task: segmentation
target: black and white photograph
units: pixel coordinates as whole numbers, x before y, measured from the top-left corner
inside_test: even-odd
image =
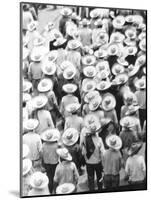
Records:
[[[20,7],[20,193],[21,197],[34,197],[79,194],[102,193],[143,190],[147,190],[147,91],[147,10],[126,8],[106,7],[90,6],[49,4],[41,3],[21,2]]]

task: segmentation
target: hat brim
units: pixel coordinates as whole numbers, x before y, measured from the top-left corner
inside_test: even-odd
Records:
[[[32,167],[32,163],[31,160],[27,159],[24,159],[23,162],[27,162],[27,168],[24,172],[23,170],[23,176],[24,176],[30,171]]]
[[[32,176],[30,180],[30,184],[33,188],[42,189],[46,187],[47,187],[47,186],[49,182],[49,180],[47,176],[44,178],[42,185],[39,186],[35,185],[34,180],[34,176]]]
[[[56,151],[58,155],[62,158],[67,161],[72,161],[72,156],[71,156],[69,152],[67,157],[63,157],[61,153],[63,151],[61,149],[57,149]]]
[[[59,185],[56,189],[56,194],[69,194],[73,192],[74,192],[75,188],[75,186],[73,184],[69,183],[65,183],[61,185]],[[69,188],[66,192],[62,191],[64,187],[68,187]]]
[[[117,136],[116,139],[116,145],[112,146],[114,145],[111,145],[110,141],[112,136],[108,136],[106,139],[106,142],[107,146],[115,150],[119,150],[122,146],[122,142],[120,138]]]

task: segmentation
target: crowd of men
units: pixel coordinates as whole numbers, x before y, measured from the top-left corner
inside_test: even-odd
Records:
[[[145,153],[139,153],[146,144],[146,12],[138,10],[106,9],[98,8],[74,7],[65,7],[58,9],[59,15],[59,25],[57,26],[55,21],[50,20],[40,33],[39,30],[38,12],[34,5],[24,4],[22,8],[22,104],[22,117],[23,121],[22,140],[22,196],[29,196],[76,193],[78,191],[79,177],[86,173],[87,179],[88,193],[95,190],[100,192],[104,189],[111,189],[120,187],[120,170],[124,170],[124,179],[127,185],[134,185],[145,184],[146,176],[146,160]]]

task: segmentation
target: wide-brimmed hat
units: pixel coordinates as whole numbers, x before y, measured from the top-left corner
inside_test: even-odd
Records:
[[[96,39],[98,47],[99,46],[105,44],[107,44],[109,39],[109,36],[107,32],[103,30],[99,32]]]
[[[125,84],[128,80],[128,75],[125,73],[121,73],[123,74],[118,74],[112,82],[114,85],[118,85]]]
[[[35,172],[34,172],[31,177],[30,181],[30,185],[34,188],[38,189],[42,189],[46,187],[47,187],[47,186],[49,182],[49,180],[46,174],[39,171]]]
[[[98,117],[94,114],[91,113],[91,114],[86,115],[84,118],[84,123],[85,127],[89,129],[91,131],[89,132],[94,132],[98,131],[101,127],[101,123],[99,121]]]
[[[127,115],[131,115],[135,113],[136,113],[136,110],[137,112],[140,107],[137,105],[130,105],[128,108],[127,112],[125,113],[126,117]]]
[[[80,47],[81,46],[81,42],[79,40],[73,39],[75,40],[69,40],[68,45],[69,48],[73,50],[74,50]]]
[[[137,14],[138,15],[133,15],[133,21],[135,24],[139,24],[138,25],[143,23],[143,17],[142,16]]]
[[[68,146],[72,146],[73,145],[78,141],[79,135],[78,131],[74,128],[69,128],[65,130],[62,136],[62,140],[64,145]]]
[[[107,93],[103,96],[102,105],[103,110],[108,111],[109,111],[115,108],[116,104],[116,100],[114,96],[110,93]]]
[[[74,192],[75,190],[75,185],[71,183],[66,183],[59,185],[56,189],[56,194],[69,194]]]
[[[24,47],[23,48],[23,60],[25,60],[28,56],[30,52],[30,50],[28,48]]]
[[[108,54],[106,50],[105,49],[99,48],[99,50],[96,50],[94,53],[94,55],[98,58],[103,58],[107,56]]]
[[[82,62],[83,64],[88,66],[89,64],[89,66],[94,65],[96,61],[96,57],[92,55],[87,55],[82,58]]]
[[[134,101],[136,97],[134,93],[130,91],[126,91],[123,95],[124,100],[127,102],[130,102],[128,101],[133,102]]]
[[[131,156],[138,153],[141,148],[142,148],[143,144],[142,142],[135,142],[137,143],[132,143],[132,144],[128,151],[128,155]]]
[[[27,29],[30,31],[32,31],[36,29],[38,25],[38,22],[36,21],[32,21],[27,25]]]
[[[52,142],[58,141],[60,138],[60,131],[59,133],[58,129],[52,128],[54,129],[48,129],[41,134],[41,138],[43,141]]]
[[[39,92],[46,92],[52,90],[53,86],[53,83],[51,79],[45,78],[43,79],[39,82],[39,83],[37,88]]]
[[[80,16],[75,13],[77,12],[72,12],[71,18],[75,20],[80,21],[81,19],[81,17]]]
[[[83,68],[83,73],[86,77],[91,78],[95,76],[96,74],[96,68],[93,66],[87,66]]]
[[[143,54],[141,55],[136,59],[135,63],[136,67],[137,65],[141,66],[145,64],[146,60],[146,56],[147,55]]]
[[[60,148],[56,150],[56,152],[61,158],[65,160],[70,161],[72,160],[72,157],[68,150],[69,149],[67,149],[63,147],[64,148]]]
[[[143,38],[139,43],[139,47],[142,51],[146,51],[146,38]]]
[[[107,137],[106,140],[106,144],[111,148],[115,150],[119,150],[122,146],[122,141],[120,137],[116,135],[111,135]]]
[[[89,91],[89,92],[85,94],[84,99],[85,102],[88,103],[90,102],[99,96],[100,96],[99,92],[96,90],[92,90],[94,91]]]
[[[88,26],[90,23],[90,21],[88,19],[84,18],[83,19],[83,20],[79,22],[80,24],[84,26]]]
[[[76,84],[68,83],[66,85],[65,83],[62,87],[63,90],[67,93],[74,93],[77,89],[77,85]]]
[[[98,72],[104,70],[110,71],[109,64],[109,62],[107,61],[101,61],[97,63],[96,68],[96,69]]]
[[[93,20],[94,19],[100,16],[100,10],[96,8],[96,9],[91,10],[90,12],[90,16]]]
[[[32,167],[32,163],[30,159],[27,158],[23,160],[23,173],[22,171],[23,175],[24,176],[30,171]]]
[[[26,80],[24,80],[23,83],[23,92],[25,92],[32,88],[32,83]]]
[[[30,151],[28,145],[27,144],[23,144],[23,158],[26,158],[28,155]]]
[[[116,17],[115,17],[112,22],[114,28],[117,29],[122,29],[125,23],[125,17],[121,15],[120,15]]]
[[[108,48],[108,55],[113,56],[118,55],[119,51],[119,48],[117,44],[115,43],[113,43],[109,45]]]
[[[42,67],[41,68],[43,73],[47,75],[51,75],[55,74],[57,67],[55,63],[53,62],[45,61],[42,65]]]
[[[72,14],[72,10],[70,8],[66,7],[65,6],[62,10],[61,8],[60,14],[64,16],[70,16]]]
[[[76,68],[72,65],[70,66],[68,66],[63,72],[63,77],[68,80],[74,78],[76,74]]]
[[[117,31],[117,32],[112,33],[110,37],[110,43],[118,43],[124,41],[125,37],[125,35]]]
[[[33,98],[33,102],[31,103],[33,103],[33,107],[37,109],[42,108],[47,104],[48,100],[48,98],[47,97],[43,95],[38,95],[40,96],[36,96]]]
[[[133,15],[129,15],[125,16],[125,21],[129,23],[133,23],[134,19],[133,20]]]
[[[76,112],[80,107],[81,105],[78,103],[71,103],[69,104],[65,107],[65,108],[67,112],[72,113]]]
[[[96,83],[100,83],[100,81],[108,79],[109,75],[110,75],[110,71],[106,70],[104,70],[97,72],[97,73],[94,79],[96,82]]]
[[[57,38],[55,42],[52,44],[55,46],[59,46],[64,44],[67,40],[67,39],[63,37],[58,37],[60,38]]]
[[[140,69],[139,65],[132,65],[132,64],[128,66],[128,76],[131,77],[135,75],[139,70]]]
[[[129,38],[126,38],[124,41],[124,43],[128,46],[136,46],[136,40],[133,40]]]
[[[74,66],[72,62],[68,61],[66,61],[66,60],[62,62],[60,66],[61,70],[63,70],[63,72],[66,68],[71,67],[73,68]]]
[[[111,86],[111,82],[109,81],[103,81],[103,80],[99,82],[96,87],[99,91],[103,91],[109,89]]]
[[[137,48],[136,46],[128,46],[128,48],[127,46],[125,50],[127,55],[135,55],[136,54],[138,49]]]
[[[146,39],[146,32],[145,31],[141,32],[138,36],[138,38],[140,41],[144,39],[145,37]]]
[[[46,56],[46,60],[50,62],[55,62],[58,56],[58,51],[56,50],[53,50],[49,51],[49,52]]]
[[[83,85],[82,83],[82,90],[85,92],[87,92],[95,90],[96,86],[96,84],[94,80],[91,79],[85,82],[84,83]],[[84,78],[83,82],[85,80]]]
[[[136,28],[132,27],[130,27],[126,29],[125,32],[126,37],[130,39],[135,39],[137,37]]]
[[[100,105],[102,101],[102,97],[100,95],[96,97],[91,101],[90,100],[89,107],[90,111],[95,111]]]
[[[23,126],[26,130],[31,131],[35,129],[36,129],[39,124],[39,121],[36,119],[28,119],[23,122]]]
[[[130,128],[135,126],[135,122],[133,117],[127,116],[123,117],[120,121],[120,124],[121,126],[126,128]]]
[[[122,56],[118,58],[117,61],[120,65],[127,66],[128,66],[129,62],[128,64],[128,61],[126,61],[125,57]]]
[[[115,63],[112,67],[112,72],[114,75],[118,75],[119,74],[124,73],[125,69],[124,66],[117,63]]]
[[[35,46],[39,46],[44,44],[45,42],[45,38],[41,36],[39,36],[35,38],[33,42],[34,47]]]
[[[33,50],[32,51],[30,55],[31,60],[35,62],[39,62],[43,59],[44,55],[44,53],[41,49],[37,48]]]
[[[135,81],[135,87],[138,89],[145,89],[146,87],[146,79],[144,78],[142,78]]]

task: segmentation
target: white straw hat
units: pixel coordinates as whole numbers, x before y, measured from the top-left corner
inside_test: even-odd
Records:
[[[115,63],[112,67],[112,72],[114,75],[118,75],[119,74],[124,73],[125,69],[124,66],[117,63]]]
[[[23,92],[26,92],[32,88],[32,83],[28,81],[24,80],[23,81]]]
[[[48,179],[47,175],[39,171],[35,172],[34,173],[31,177],[30,181],[30,185],[34,188],[38,189],[42,189],[46,187],[47,187],[48,183],[49,183],[49,179]]]
[[[69,152],[68,149],[64,148],[60,148],[56,150],[57,154],[63,159],[68,160],[66,161],[71,161],[72,159],[72,157]]]
[[[39,83],[37,88],[39,92],[45,92],[49,91],[53,89],[53,83],[51,79],[45,78],[43,79],[39,82]]]
[[[117,29],[122,29],[125,23],[125,17],[121,15],[119,15],[113,19],[112,23],[114,28]]]
[[[116,135],[111,135],[107,137],[106,140],[106,144],[111,148],[115,150],[119,150],[122,146],[122,141],[120,137]]]
[[[74,93],[77,89],[77,85],[70,83],[68,83],[64,85],[63,84],[62,89],[67,93]]]
[[[96,74],[96,68],[93,66],[87,66],[83,68],[83,73],[86,77],[91,78],[95,76]]]
[[[79,135],[78,131],[74,128],[69,128],[65,130],[62,136],[62,140],[64,145],[68,146],[72,146],[73,145],[78,141]]]
[[[75,77],[76,73],[76,67],[75,69],[74,65],[70,65],[72,66],[69,66],[66,68],[65,69],[63,72],[63,77],[68,80],[69,80]]]
[[[56,194],[69,194],[74,192],[75,190],[75,185],[71,183],[66,183],[59,185],[56,189]]]
[[[47,104],[48,100],[48,98],[47,97],[43,95],[38,95],[40,96],[35,96],[33,99],[33,107],[37,109],[42,108]]]
[[[36,129],[39,124],[39,121],[36,119],[27,119],[27,120],[23,122],[23,126],[26,130],[31,131],[35,129]]]
[[[59,133],[58,129],[52,128],[53,129],[48,129],[41,134],[41,138],[43,141],[52,142],[58,141],[60,138],[60,131]]]
[[[115,108],[116,104],[116,100],[114,96],[110,93],[107,93],[103,96],[102,105],[103,110],[108,111],[109,111]]]

